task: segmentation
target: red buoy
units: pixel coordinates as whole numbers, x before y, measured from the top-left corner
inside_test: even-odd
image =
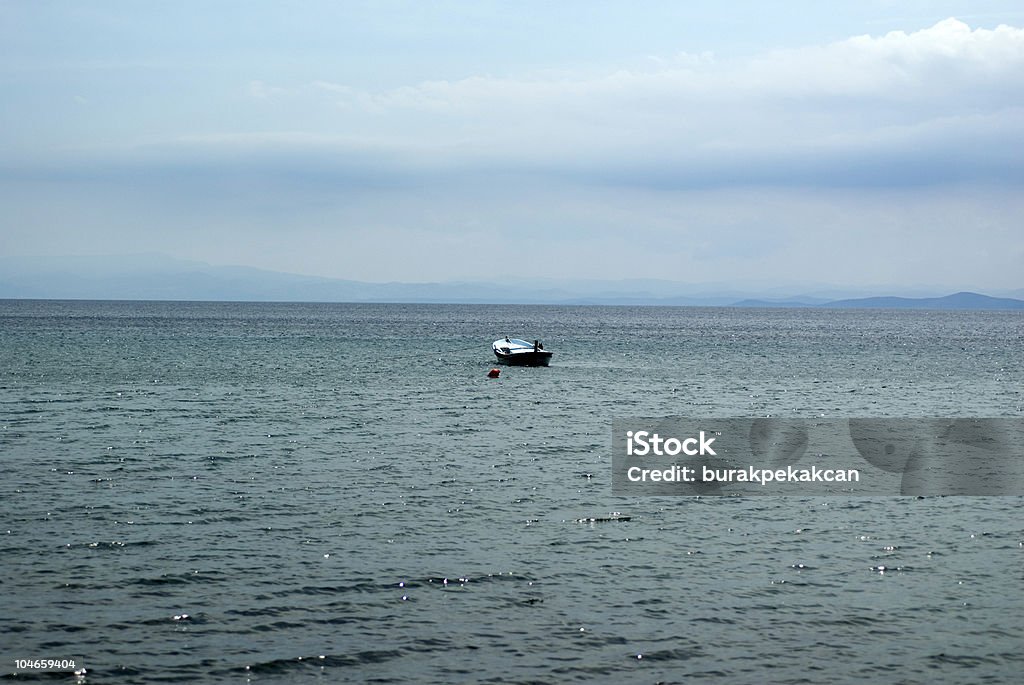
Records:
[[[498,378],[500,374],[500,369],[496,368],[493,368],[489,371],[488,376],[490,378]]]

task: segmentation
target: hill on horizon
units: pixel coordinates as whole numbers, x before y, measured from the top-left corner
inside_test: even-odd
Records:
[[[1009,298],[999,298],[971,292],[964,291],[941,297],[911,298],[888,296],[837,300],[819,306],[834,308],[873,308],[896,309],[938,309],[997,310],[1013,310],[1024,309],[1024,300]]]
[[[524,279],[511,289],[506,282],[374,283],[285,273],[241,266],[217,266],[155,254],[116,257],[0,258],[0,299],[25,299],[328,302],[603,305],[660,306],[887,308],[892,309],[1024,309],[1024,300],[1011,296],[1024,295],[1024,289],[1007,292],[1011,297],[997,297],[970,292],[941,295],[933,288],[912,290],[914,297],[889,295],[881,286],[869,289],[817,284],[783,286],[759,284],[695,284],[654,279],[602,280]]]

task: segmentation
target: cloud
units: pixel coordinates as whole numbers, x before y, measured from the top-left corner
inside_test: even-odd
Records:
[[[286,89],[269,86],[261,80],[254,80],[249,82],[247,92],[251,97],[262,100],[286,93]]]
[[[235,130],[185,132],[158,140],[136,141],[133,151],[96,151],[108,164],[179,167],[182,162],[280,177],[307,166],[307,176],[329,179],[332,173],[349,183],[362,174],[379,183],[457,183],[468,177],[547,177],[557,182],[676,189],[749,186],[848,187],[958,183],[1018,183],[1024,180],[1024,159],[1010,152],[1024,145],[1024,28],[974,29],[954,18],[915,32],[900,31],[725,60],[706,53],[646,59],[644,68],[576,71],[538,71],[518,77],[478,75],[456,80],[437,80],[373,91],[323,79],[296,83],[246,82],[249,110],[239,109]]]
[[[948,100],[948,96],[964,88],[1002,86],[1013,81],[1019,90],[1022,82],[1020,68],[1024,63],[1024,30],[1003,25],[993,30],[973,29],[959,20],[950,18],[925,29],[911,33],[895,31],[880,37],[859,36],[825,46],[774,52],[754,60],[747,74],[748,84],[761,83],[768,93],[813,96],[881,97],[912,100],[925,96]]]
[[[1000,151],[1023,142],[1020,105],[1024,99],[1024,30],[1006,26],[975,30],[954,18],[913,33],[893,32],[880,37],[860,36],[822,46],[770,52],[750,58],[720,61],[708,54],[651,61],[648,70],[614,70],[602,74],[540,73],[524,78],[471,77],[455,81],[432,81],[376,92],[320,81],[308,86],[335,105],[339,124],[400,145],[408,138],[429,142],[455,165],[516,168],[562,174],[616,178],[633,173],[633,182],[665,184],[667,170],[675,168],[679,185],[778,182],[862,185],[889,167],[904,173],[903,182],[936,183],[1000,177],[1022,178],[1021,162]],[[882,173],[881,180],[893,181],[894,173]],[[592,174],[595,169],[616,171]]]

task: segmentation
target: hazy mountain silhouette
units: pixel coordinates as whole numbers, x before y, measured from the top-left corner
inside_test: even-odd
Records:
[[[429,303],[642,305],[682,306],[922,308],[935,309],[1024,309],[1024,301],[965,292],[936,298],[934,291],[918,298],[875,296],[845,299],[871,293],[823,285],[808,286],[802,293],[791,288],[724,284],[692,284],[654,279],[634,279],[617,281],[558,279],[497,279],[503,282],[378,283],[291,274],[248,267],[217,266],[153,254],[110,257],[63,257],[29,258],[0,257],[0,298],[51,299],[226,301],[385,302]]]
[[[1009,310],[1024,309],[1024,300],[992,297],[972,292],[959,292],[942,297],[918,298],[888,297],[875,297],[839,300],[827,303],[820,306],[834,308],[874,308],[897,309],[939,309],[946,310],[953,309],[976,310]]]

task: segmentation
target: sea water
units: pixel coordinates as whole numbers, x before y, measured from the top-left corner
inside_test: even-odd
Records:
[[[939,417],[1021,416],[1024,411],[1024,318],[1020,313],[781,309],[0,301],[0,653],[0,674],[13,673],[15,659],[76,658],[87,669],[84,682],[595,682],[860,683],[1015,683],[1024,667],[1024,521],[1019,497],[860,498],[824,497],[616,497],[611,494],[611,425],[621,416]],[[506,335],[542,340],[555,355],[549,368],[506,368],[492,380],[490,342]]]

